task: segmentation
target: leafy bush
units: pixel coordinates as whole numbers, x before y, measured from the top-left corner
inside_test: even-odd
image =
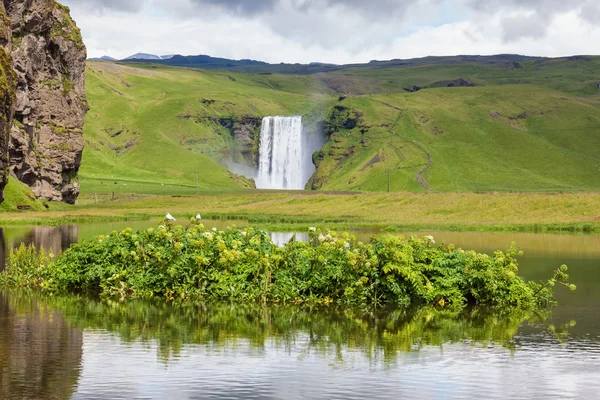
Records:
[[[567,267],[563,266],[544,284],[524,281],[518,274],[517,257],[520,253],[514,246],[506,252],[496,252],[491,256],[448,246],[435,246],[432,236],[423,238],[387,236],[375,238],[368,244],[357,242],[352,235],[321,232],[312,227],[309,243],[292,240],[281,248],[274,244],[265,232],[252,229],[207,230],[193,220],[188,227],[165,225],[139,232],[128,229],[73,246],[48,264],[44,255],[36,260],[31,250],[21,250],[11,255],[9,266],[2,279],[7,284],[40,287],[50,291],[91,292],[107,296],[146,298],[158,296],[170,299],[261,301],[277,303],[334,303],[348,305],[388,304],[397,306],[432,305],[443,307],[462,308],[469,304],[493,307],[510,307],[527,308],[547,305],[553,301],[552,288],[556,282],[568,285]]]
[[[32,287],[41,286],[48,275],[47,269],[54,256],[51,252],[47,253],[43,248],[38,252],[34,245],[26,246],[22,243],[19,247],[10,251],[9,258],[5,271],[0,276],[0,283],[8,286],[19,287]]]

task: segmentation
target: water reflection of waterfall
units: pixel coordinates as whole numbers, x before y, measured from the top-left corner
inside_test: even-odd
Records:
[[[308,234],[304,233],[299,233],[277,232],[268,233],[273,243],[279,246],[283,246],[291,240],[295,236],[297,241],[309,242],[309,238]]]
[[[324,142],[323,135],[306,131],[302,128],[302,117],[265,117],[262,122],[259,153],[259,168],[256,183],[258,189],[281,189],[302,190],[314,172],[315,168],[312,161],[312,153],[321,148]]]
[[[28,246],[34,244],[38,249],[42,248],[49,250],[56,254],[66,249],[72,244],[78,242],[79,232],[79,227],[75,225],[66,225],[57,227],[36,227],[30,228],[25,234],[13,236],[12,240],[7,240],[7,235],[5,235],[5,228],[0,228],[0,271],[4,270],[6,259],[11,249],[18,246],[22,243]]]

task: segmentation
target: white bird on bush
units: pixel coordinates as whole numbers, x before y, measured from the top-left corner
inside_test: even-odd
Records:
[[[201,220],[202,218],[200,214],[197,214],[195,218],[197,219],[195,220]]]
[[[167,213],[165,218],[167,219],[165,220],[172,221],[176,221],[176,219],[169,213]]]

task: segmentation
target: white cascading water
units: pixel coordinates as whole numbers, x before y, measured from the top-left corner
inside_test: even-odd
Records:
[[[306,153],[303,144],[302,117],[265,117],[262,122],[259,153],[259,166],[256,184],[258,189],[281,189],[302,190],[308,180],[305,173]],[[310,163],[310,152],[308,155]]]

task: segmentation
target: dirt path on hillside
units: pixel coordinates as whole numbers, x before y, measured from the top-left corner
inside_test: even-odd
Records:
[[[371,100],[387,106],[391,108],[393,108],[397,110],[401,111],[403,110],[399,107],[391,104],[380,100],[372,99]]]
[[[415,141],[406,141],[415,145],[427,155],[428,160],[423,169],[418,172],[417,177],[417,183],[427,191],[433,190],[431,189],[433,188],[429,185],[424,176],[433,163],[433,160],[430,152],[425,149],[422,145]],[[404,114],[404,110],[398,107],[388,103],[382,101],[376,100],[372,100],[392,108],[400,111],[399,115],[391,127],[389,131],[392,135],[396,135],[394,130],[396,126]],[[389,145],[393,148],[396,148],[390,143]],[[398,169],[404,169],[403,167]]]
[[[428,184],[424,177],[424,175],[431,166],[433,162],[433,160],[431,154],[423,147],[418,143],[414,141],[412,142],[427,154],[428,160],[428,161],[425,167],[418,173],[417,177],[417,181],[424,189],[428,191],[432,190],[431,186]]]

